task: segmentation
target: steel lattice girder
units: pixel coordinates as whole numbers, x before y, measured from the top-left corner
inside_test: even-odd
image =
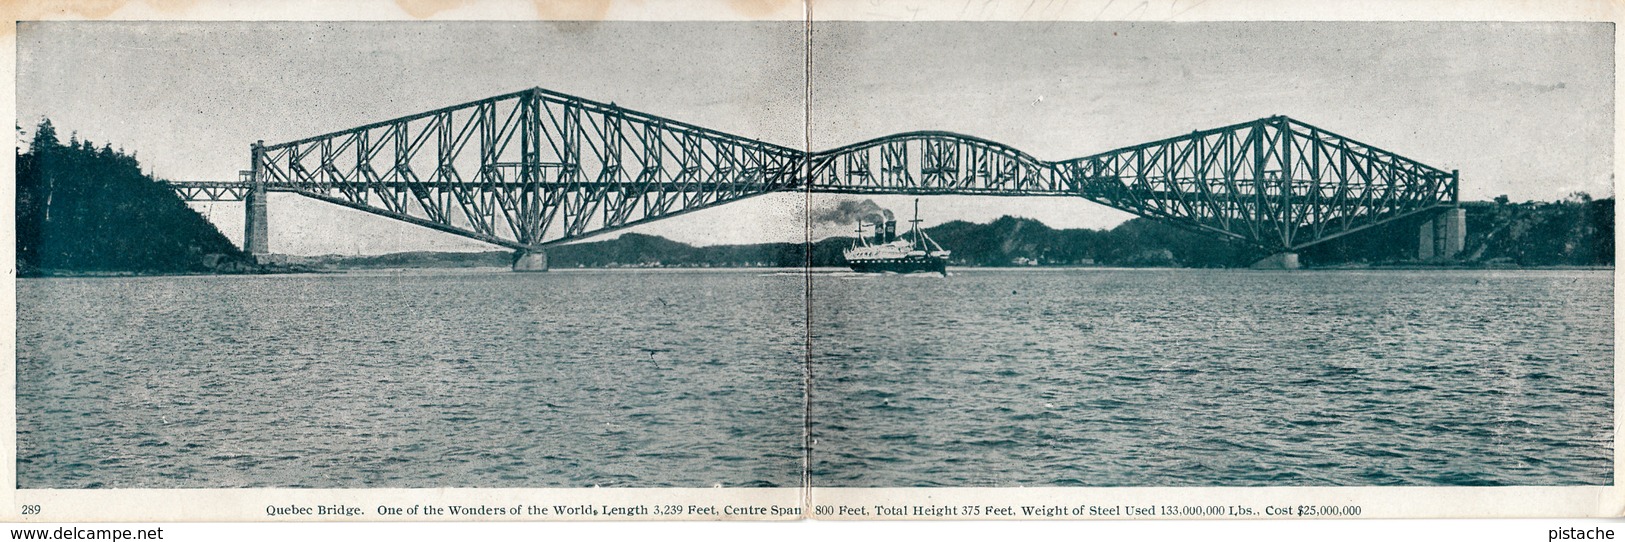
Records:
[[[1272,117],[1069,160],[1048,163],[1001,143],[947,132],[910,132],[814,153],[762,142],[538,88],[518,92],[290,142],[253,148],[253,168],[237,183],[171,183],[189,201],[239,200],[254,183],[515,249],[534,249],[770,192],[797,191],[870,194],[1076,196],[1190,229],[1279,251],[1295,249],[1456,202],[1458,176],[1285,117]]]
[[[540,89],[532,89],[360,127],[255,149],[253,177],[271,190],[287,191],[511,248],[536,248],[756,195],[793,188],[804,152]]]
[[[808,189],[815,192],[851,193],[1065,196],[1080,195],[1053,164],[1041,161],[1023,152],[996,142],[945,132],[911,132],[872,140],[810,155],[808,159]]]
[[[243,201],[252,185],[246,182],[230,183],[206,182],[168,182],[169,187],[175,191],[185,201]]]
[[[1356,231],[1458,202],[1458,173],[1444,171],[1289,118],[1276,116],[1063,162],[1058,164],[1084,197],[1146,217],[1163,218],[1181,226],[1236,239],[1276,251],[1292,251]]]

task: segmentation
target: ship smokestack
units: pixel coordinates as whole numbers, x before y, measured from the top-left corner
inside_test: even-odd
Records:
[[[882,223],[878,222],[874,224],[875,228],[874,239],[874,244],[883,244],[887,242],[885,238],[886,234],[885,229]]]
[[[891,242],[897,240],[896,231],[896,220],[887,220],[884,226],[886,241],[884,242]]]

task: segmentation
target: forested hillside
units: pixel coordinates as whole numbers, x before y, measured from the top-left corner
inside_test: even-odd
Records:
[[[109,272],[152,273],[199,272],[248,269],[241,252],[211,224],[157,180],[142,173],[136,158],[106,144],[99,147],[71,136],[64,145],[48,119],[37,126],[26,152],[18,151],[16,167],[16,240],[18,269],[21,275],[96,273]]]
[[[1557,201],[1512,203],[1504,195],[1491,202],[1465,202],[1467,235],[1460,261],[1468,265],[1563,266],[1608,266],[1614,263],[1614,198],[1594,199],[1582,192]],[[1403,263],[1415,258],[1419,221],[1407,220],[1391,225],[1349,235],[1306,250],[1302,257],[1306,265],[1335,265],[1349,263]]]

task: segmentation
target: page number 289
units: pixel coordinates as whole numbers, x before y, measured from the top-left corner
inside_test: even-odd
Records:
[[[21,506],[21,515],[36,515],[41,513],[41,506],[36,504],[37,505],[25,505],[27,504]]]

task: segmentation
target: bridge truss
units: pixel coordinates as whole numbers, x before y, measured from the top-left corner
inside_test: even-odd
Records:
[[[518,250],[532,250],[762,194],[786,191],[868,194],[1075,196],[1200,232],[1281,252],[1294,250],[1457,202],[1459,176],[1283,116],[1271,117],[1069,160],[1044,161],[997,142],[946,132],[908,132],[815,153],[776,145],[538,88],[518,92],[280,144],[252,146],[252,166],[236,183],[170,183],[188,201],[252,200],[265,191],[290,192]]]

